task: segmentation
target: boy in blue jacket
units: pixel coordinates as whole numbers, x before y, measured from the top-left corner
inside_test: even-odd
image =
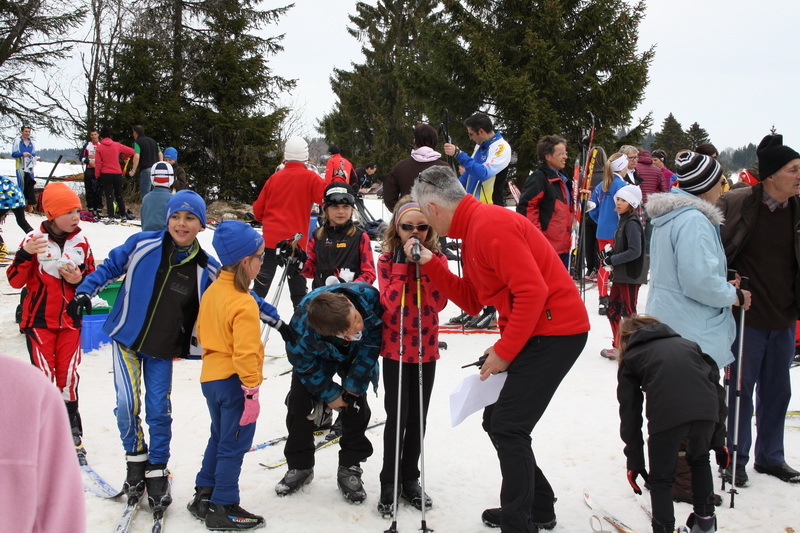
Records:
[[[78,286],[75,296],[68,306],[68,314],[79,318],[82,310],[91,313],[91,298],[116,279],[126,274],[113,308],[102,329],[112,340],[113,366],[116,395],[115,413],[127,461],[127,475],[123,489],[131,502],[140,499],[146,487],[151,508],[163,511],[171,502],[167,465],[170,455],[171,427],[172,422],[170,401],[173,358],[203,352],[197,344],[195,326],[202,294],[216,278],[220,264],[202,249],[195,236],[206,227],[206,205],[196,192],[185,190],[171,196],[167,204],[166,217],[167,229],[162,231],[146,231],[131,236],[120,246],[111,250],[105,262]],[[277,328],[282,325],[273,307],[258,299],[262,320]],[[140,418],[142,379],[145,385],[146,422],[149,428],[149,445],[145,439]]]
[[[377,387],[383,311],[378,290],[369,284],[358,282],[320,287],[304,297],[297,307],[290,325],[296,337],[286,345],[288,358],[293,367],[292,381],[286,403],[288,411],[286,420],[288,435],[284,451],[289,471],[274,489],[279,496],[291,494],[312,481],[315,449],[313,433],[318,423],[330,409],[340,410],[342,424],[337,481],[345,499],[354,503],[361,503],[367,496],[362,484],[360,463],[372,455],[373,448],[365,433],[371,414],[366,395],[370,382]],[[338,374],[341,384],[333,380]]]

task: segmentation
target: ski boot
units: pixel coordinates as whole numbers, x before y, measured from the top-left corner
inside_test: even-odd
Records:
[[[238,504],[223,505],[210,503],[205,519],[206,528],[213,531],[218,531],[245,530],[265,527],[265,521],[263,517],[251,513],[245,510]]]
[[[491,528],[501,528],[501,522],[502,508],[489,508],[482,513],[481,518],[485,525]],[[557,520],[554,515],[552,520],[541,522],[537,522],[532,518],[534,525],[541,530],[553,530],[557,524]]]
[[[279,496],[284,496],[292,494],[298,490],[304,485],[308,484],[313,480],[314,476],[313,468],[309,469],[290,469],[279,483],[275,487],[276,494]]]
[[[0,258],[4,258],[8,256],[9,255],[6,243],[4,242],[0,242]]]
[[[145,490],[145,471],[147,466],[148,456],[147,451],[130,454],[126,454],[127,466],[127,472],[126,479],[123,486],[123,492],[128,498],[129,502],[135,501],[141,498]]]
[[[401,485],[401,496],[407,500],[412,506],[419,510],[422,510],[422,489],[418,480],[411,480],[407,481],[403,481]],[[432,499],[425,493],[425,503],[426,509],[430,509],[432,506]]]
[[[707,517],[698,517],[695,513],[691,513],[687,520],[686,527],[690,528],[690,533],[714,533],[717,529],[716,518],[714,514]]]
[[[357,465],[353,465],[348,467],[339,465],[337,473],[337,484],[344,497],[348,502],[355,503],[362,503],[366,498],[366,493],[364,489],[361,477],[363,470]]]
[[[214,487],[202,487],[196,486],[193,500],[187,506],[187,508],[192,515],[199,520],[204,521],[207,515],[210,504],[210,499],[213,493]]]
[[[395,498],[394,487],[394,482],[390,482],[388,483],[381,483],[380,499],[377,505],[377,509],[383,519],[384,518],[392,516],[394,512],[394,502]]]
[[[607,296],[601,296],[599,299],[599,303],[598,314],[601,315],[605,316],[607,313],[609,302],[609,297]]]
[[[456,316],[449,319],[447,324],[462,324],[475,317],[473,317],[466,312],[462,312],[462,313]]]
[[[495,314],[495,307],[486,307],[482,313],[482,314],[477,317],[470,320],[464,324],[464,327],[468,329],[488,329],[494,327],[496,323]]]
[[[145,482],[149,503],[151,508],[154,512],[158,509],[162,510],[169,506],[172,502],[170,480],[170,474],[166,464],[152,464],[148,461],[145,472]]]
[[[618,356],[618,350],[614,348],[610,349],[602,349],[600,353],[601,356],[608,359],[612,360],[616,360]]]

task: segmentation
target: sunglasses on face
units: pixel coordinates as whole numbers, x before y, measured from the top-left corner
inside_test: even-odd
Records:
[[[412,232],[415,228],[420,232],[425,232],[431,227],[427,224],[421,224],[417,225],[406,223],[402,223],[398,226],[405,231]]]

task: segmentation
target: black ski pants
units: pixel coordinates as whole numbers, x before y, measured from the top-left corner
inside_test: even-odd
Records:
[[[379,478],[381,483],[392,483],[394,479],[394,465],[398,422],[400,427],[400,448],[399,481],[412,481],[420,478],[419,461],[421,450],[420,427],[424,435],[429,404],[435,377],[436,362],[432,361],[422,364],[422,417],[420,421],[419,363],[402,363],[402,390],[398,391],[398,376],[400,364],[397,360],[383,359],[382,364],[383,368],[384,404],[387,418],[384,433],[384,447],[383,466]],[[397,419],[398,400],[401,404],[400,420]]]
[[[87,209],[92,212],[100,212],[103,207],[102,193],[100,180],[95,177],[95,168],[87,166],[84,172],[84,185],[86,205]]]
[[[124,217],[126,214],[126,210],[123,197],[123,178],[122,174],[115,174],[101,173],[100,180],[104,193],[106,205],[106,211],[109,218],[116,217]]]
[[[693,421],[649,436],[648,451],[650,466],[649,481],[653,514],[652,525],[654,533],[674,531],[675,523],[672,492],[677,466],[679,448],[682,439],[687,438],[686,459],[691,471],[691,480],[694,512],[698,516],[710,516],[714,514],[713,476],[709,460],[709,448],[715,425],[713,421]]]
[[[483,425],[497,451],[502,477],[500,498],[502,511],[501,518],[501,531],[505,533],[518,532],[525,533],[538,532],[534,522],[546,522],[555,518],[554,493],[546,477],[537,464],[532,448],[531,434],[536,424],[544,413],[559,385],[579,356],[587,340],[588,333],[566,336],[537,336],[530,339],[509,366],[506,381],[496,403],[489,406],[484,410]]]
[[[27,221],[25,215],[25,207],[18,207],[11,210],[13,213],[17,224],[26,234],[32,231],[33,229]],[[7,209],[0,209],[0,219],[6,216],[9,210]],[[2,242],[2,237],[0,237],[0,242]]]
[[[288,432],[284,453],[289,469],[311,469],[315,463],[315,451],[314,432],[317,428],[313,421],[307,418],[314,406],[319,400],[310,394],[293,371],[290,390],[286,400],[287,408],[286,424]],[[356,402],[341,410],[342,432],[339,455],[339,465],[347,467],[360,464],[373,454],[373,447],[365,433],[371,417],[371,412],[365,395],[358,398]]]
[[[253,290],[260,298],[265,298],[275,275],[279,263],[275,248],[265,248],[264,253],[264,260],[258,275],[254,281]],[[297,272],[295,267],[292,272],[289,273],[287,281],[288,286],[292,303],[296,307],[307,293],[307,280]]]

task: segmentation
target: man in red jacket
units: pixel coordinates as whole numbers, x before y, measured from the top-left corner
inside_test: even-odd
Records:
[[[261,222],[265,245],[264,260],[259,273],[255,280],[253,291],[264,299],[269,289],[280,259],[276,254],[276,249],[283,249],[283,256],[291,254],[291,248],[287,244],[297,232],[304,235],[297,244],[295,254],[300,260],[288,276],[288,284],[292,303],[296,306],[307,292],[306,279],[299,274],[302,264],[305,259],[305,251],[308,240],[311,207],[313,203],[321,203],[326,183],[318,174],[306,168],[308,157],[308,145],[302,137],[291,137],[286,142],[284,154],[285,167],[268,178],[252,207],[255,220]]]
[[[495,306],[499,313],[500,339],[483,353],[486,357],[480,369],[482,379],[501,372],[509,373],[496,403],[484,410],[483,425],[497,451],[503,478],[500,497],[502,507],[484,511],[482,518],[487,525],[501,527],[503,532],[528,532],[555,527],[554,493],[546,477],[537,465],[531,446],[530,434],[545,410],[557,388],[582,351],[590,328],[587,312],[574,283],[559,257],[544,235],[525,217],[499,206],[484,204],[467,194],[450,167],[434,166],[420,173],[412,192],[437,234],[463,239],[463,278],[456,277],[441,261],[431,261],[432,252],[422,248],[419,261],[423,271],[448,298],[470,313],[476,313],[485,305]],[[409,253],[411,242],[405,246]]]

